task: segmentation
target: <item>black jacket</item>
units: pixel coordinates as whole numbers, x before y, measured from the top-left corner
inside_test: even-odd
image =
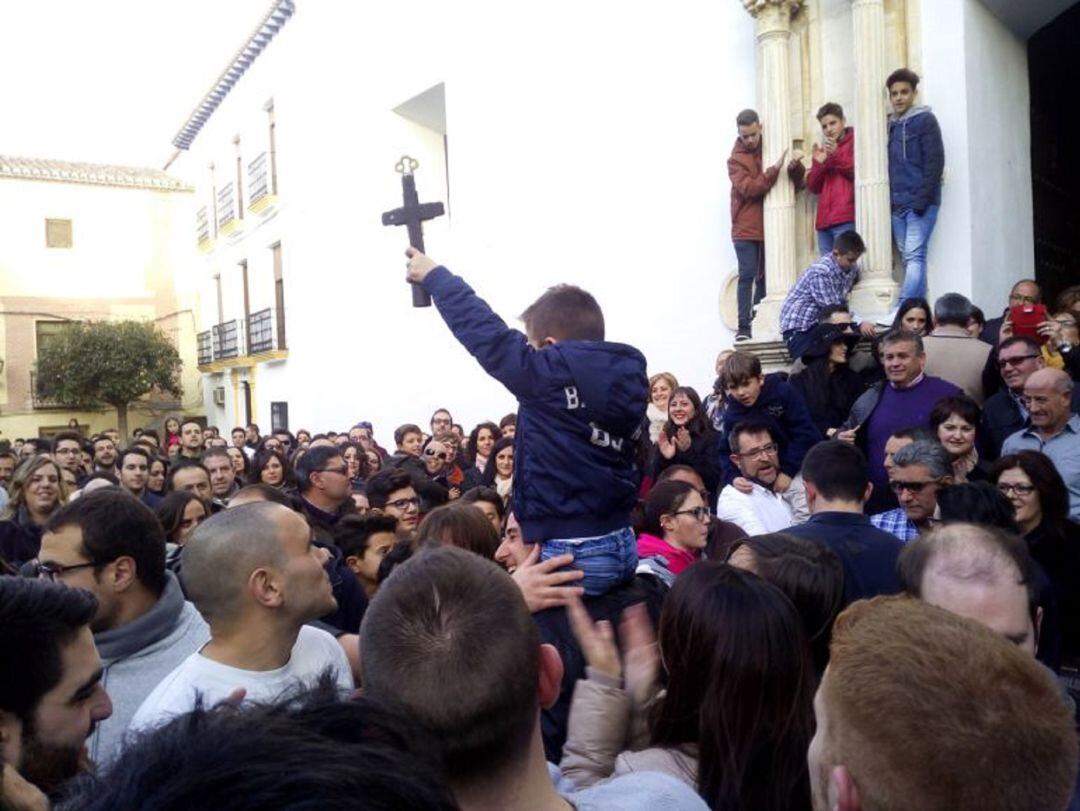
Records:
[[[13,517],[0,523],[0,556],[15,568],[37,556],[40,549],[43,527],[33,523],[25,507],[21,506]]]

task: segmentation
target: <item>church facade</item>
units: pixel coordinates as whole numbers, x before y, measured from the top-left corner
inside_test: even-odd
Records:
[[[897,67],[908,66],[923,76],[919,97],[941,121],[946,157],[942,207],[929,255],[930,296],[957,290],[996,316],[1014,280],[1036,274],[1059,286],[1075,268],[1067,241],[1035,216],[1040,176],[1053,171],[1032,160],[1044,138],[1033,116],[1032,43],[1058,18],[1072,15],[1070,1],[1015,4],[994,0],[705,0],[670,5],[549,3],[518,14],[496,3],[442,4],[417,0],[383,9],[276,0],[253,38],[244,46],[179,130],[170,169],[196,187],[191,239],[203,249],[197,266],[204,401],[209,420],[222,427],[247,421],[317,429],[373,420],[382,439],[403,420],[421,421],[444,405],[465,425],[512,410],[513,401],[452,339],[434,310],[413,309],[404,279],[405,229],[382,227],[380,213],[402,204],[397,162],[406,153],[419,161],[416,179],[422,201],[443,201],[448,214],[425,225],[428,253],[465,277],[509,322],[551,283],[574,282],[594,292],[604,309],[609,339],[634,343],[648,356],[651,373],[666,370],[707,394],[716,352],[732,344],[735,258],[731,243],[726,165],[739,109],[755,107],[762,116],[766,164],[786,149],[809,151],[820,135],[814,113],[826,101],[840,102],[856,132],[857,227],[869,246],[854,304],[864,312],[883,312],[896,292],[898,269],[889,231],[885,76]],[[754,330],[767,357],[782,296],[815,254],[813,196],[779,186],[766,202],[767,296]],[[1036,264],[1043,244],[1064,244],[1046,269]]]

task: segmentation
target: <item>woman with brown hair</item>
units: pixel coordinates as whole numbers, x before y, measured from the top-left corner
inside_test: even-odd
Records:
[[[8,563],[17,566],[36,557],[40,548],[43,529],[48,520],[68,499],[68,490],[58,465],[50,456],[42,454],[27,459],[15,470],[10,485],[10,499],[4,512],[0,517],[0,554]]]
[[[790,600],[777,588],[753,574],[718,562],[701,562],[684,571],[668,594],[660,616],[658,640],[654,641],[644,606],[633,606],[624,613],[620,629],[623,657],[615,647],[612,630],[606,623],[593,624],[580,600],[569,604],[570,621],[588,665],[587,678],[576,682],[561,770],[581,788],[630,771],[662,771],[693,786],[711,809],[753,809],[757,811],[792,811],[811,808],[806,753],[813,731],[812,703],[816,684],[803,626]],[[632,720],[636,712],[647,718],[644,735],[636,734]],[[661,666],[666,673],[665,690],[656,692],[657,679]]]

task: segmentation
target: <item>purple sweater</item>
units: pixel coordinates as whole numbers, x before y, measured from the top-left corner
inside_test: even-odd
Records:
[[[897,389],[887,383],[883,388],[878,404],[867,421],[867,457],[869,465],[870,478],[876,488],[888,486],[888,477],[883,466],[885,445],[889,437],[897,430],[917,426],[929,426],[929,416],[936,402],[943,397],[963,394],[962,390],[953,384],[938,377],[925,376],[918,384],[906,389]]]

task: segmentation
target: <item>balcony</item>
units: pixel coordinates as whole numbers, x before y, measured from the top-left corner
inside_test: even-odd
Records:
[[[215,360],[233,359],[241,355],[242,343],[240,331],[240,323],[237,319],[214,325],[211,330],[213,355]]]
[[[261,361],[283,359],[287,357],[284,336],[284,323],[274,308],[268,308],[248,315],[246,326],[243,319],[237,319],[214,325],[210,329],[197,334],[197,364],[201,368],[223,361],[225,366],[247,365],[242,360],[251,357]]]
[[[30,391],[32,408],[41,410],[52,409],[72,409],[77,407],[73,404],[65,403],[55,399],[39,396],[37,385],[37,374],[33,371],[29,371],[30,383]]]
[[[219,233],[226,236],[240,229],[242,222],[238,216],[234,183],[228,183],[217,190],[217,212]]]
[[[212,333],[208,330],[197,334],[197,362],[199,367],[214,362],[213,351]]]
[[[199,246],[211,242],[213,238],[211,227],[211,223],[207,207],[204,206],[196,212],[196,221],[197,239]]]
[[[275,193],[271,159],[267,152],[263,152],[248,164],[248,207],[251,212],[262,213],[272,210],[277,200]]]
[[[248,353],[253,355],[270,352],[276,349],[283,349],[284,347],[275,345],[275,337],[276,327],[272,308],[267,308],[250,315],[248,319]]]

